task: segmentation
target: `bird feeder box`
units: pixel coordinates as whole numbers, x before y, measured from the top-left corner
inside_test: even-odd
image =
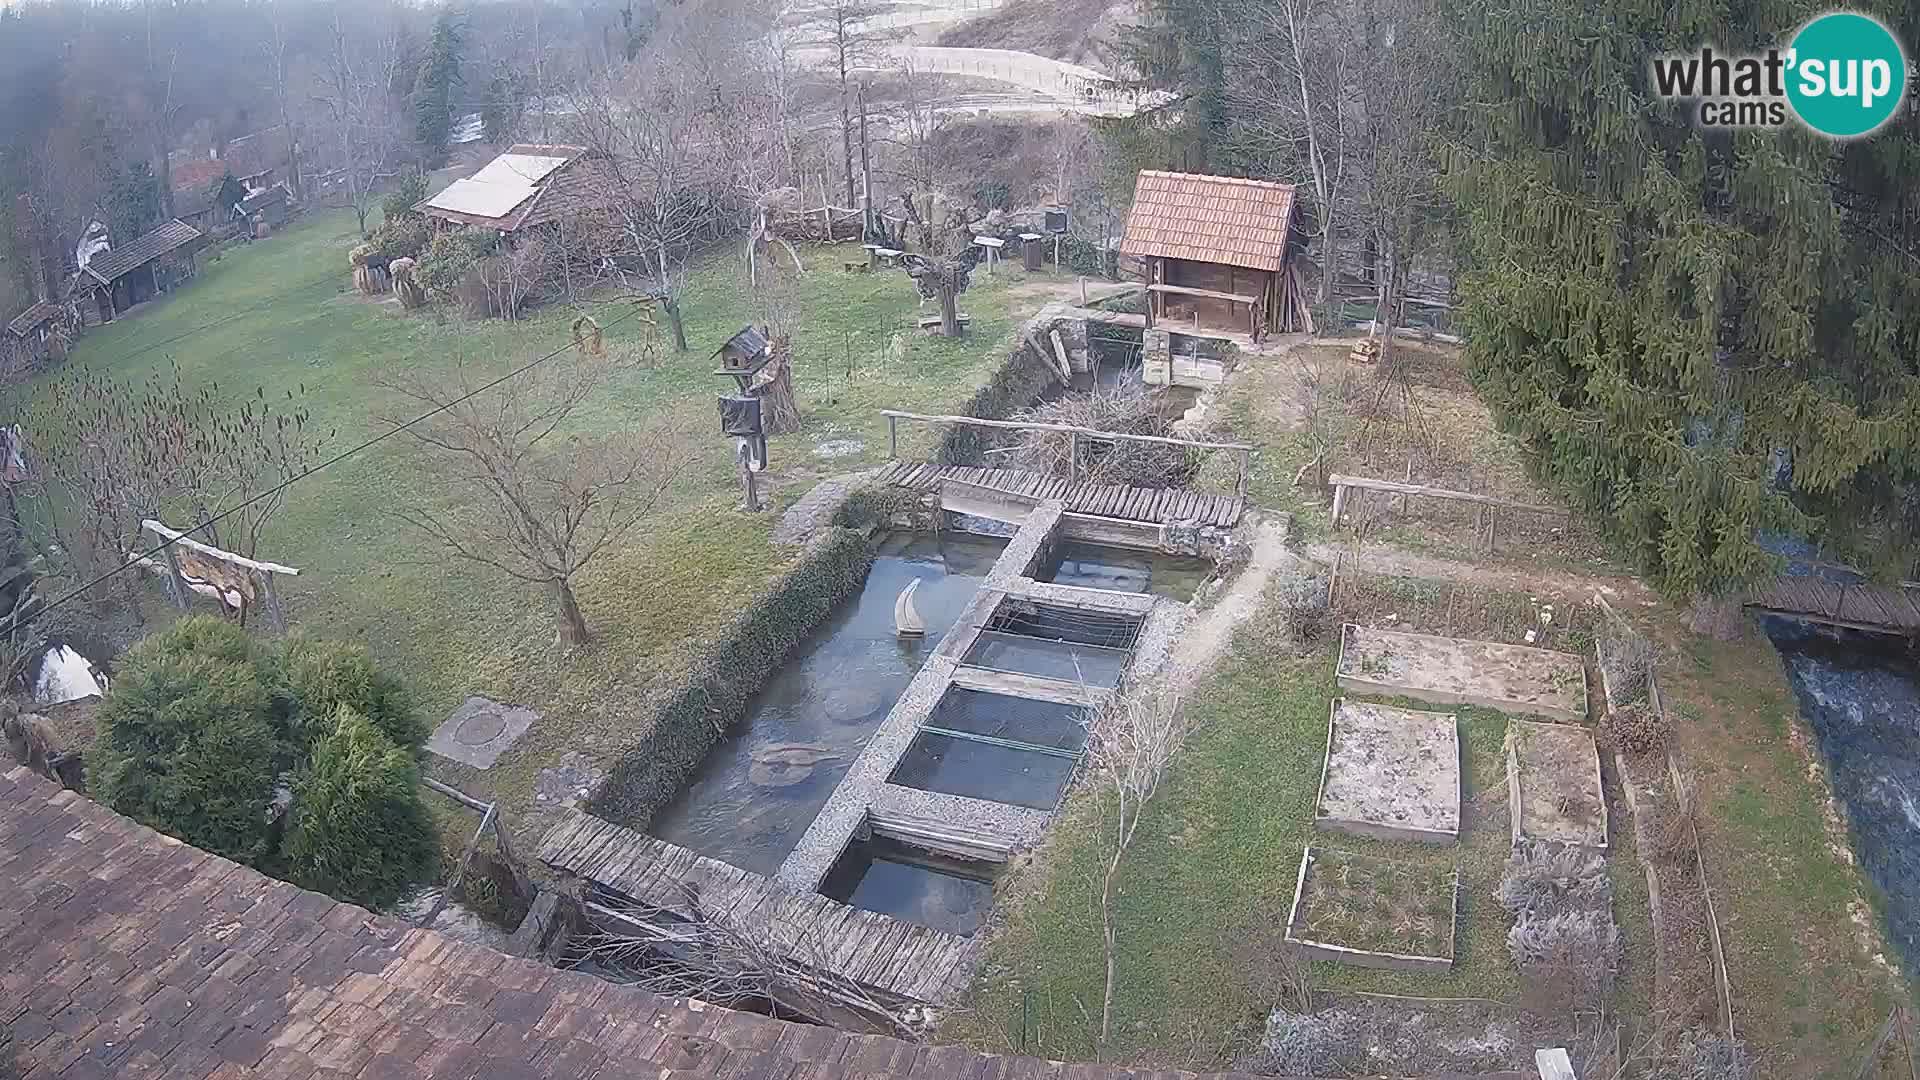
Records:
[[[748,325],[727,340],[714,354],[721,364],[714,375],[731,376],[737,380],[741,391],[745,392],[752,377],[772,359],[771,343],[761,331]]]
[[[1049,234],[1058,235],[1066,233],[1068,229],[1068,212],[1063,209],[1049,209],[1044,212],[1044,231]]]

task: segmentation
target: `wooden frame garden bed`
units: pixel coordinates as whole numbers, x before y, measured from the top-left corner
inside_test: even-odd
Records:
[[[1343,689],[1379,696],[1394,696],[1447,705],[1475,705],[1510,713],[1538,715],[1575,724],[1587,720],[1588,702],[1585,661],[1578,655],[1515,645],[1370,628],[1345,623],[1336,680]]]
[[[1409,710],[1337,698],[1330,705],[1327,744],[1315,816],[1317,827],[1382,839],[1437,843],[1457,842],[1460,828],[1461,770],[1457,720],[1454,714]]]
[[[1605,851],[1609,846],[1608,821],[1599,758],[1592,731],[1582,726],[1510,720],[1506,748],[1512,841],[1538,840],[1581,845]]]
[[[1285,942],[1305,957],[1379,969],[1409,971],[1447,971],[1452,968],[1456,947],[1459,883],[1457,869],[1399,862],[1308,845],[1304,851],[1285,931]]]

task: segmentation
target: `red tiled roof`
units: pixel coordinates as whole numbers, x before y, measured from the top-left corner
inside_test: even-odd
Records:
[[[466,1080],[477,1077],[570,1080],[951,1080],[1147,1080],[1183,1080],[1192,1074],[1055,1063],[839,1032],[652,994],[459,941],[282,883],[154,832],[18,767],[0,775],[0,1031],[11,1030],[11,1051],[24,1078],[72,1080]]]
[[[1131,256],[1158,257],[1225,264],[1254,270],[1277,271],[1283,268],[1295,188],[1290,184],[1215,176],[1143,170],[1138,176],[1134,201],[1128,217],[1121,252]]]

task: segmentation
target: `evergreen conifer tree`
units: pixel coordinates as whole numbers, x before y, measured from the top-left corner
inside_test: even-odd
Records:
[[[1731,52],[1783,48],[1816,7],[1763,0],[1624,5],[1596,0],[1459,0],[1452,13],[1472,78],[1461,133],[1445,151],[1447,180],[1463,219],[1466,268],[1459,281],[1471,374],[1505,426],[1536,451],[1543,472],[1598,518],[1670,596],[1721,597],[1775,567],[1759,540],[1772,531],[1815,538],[1843,557],[1910,560],[1920,509],[1920,156],[1920,122],[1911,104],[1871,138],[1837,143],[1795,126],[1734,132],[1698,127],[1686,103],[1661,100],[1652,89],[1651,57],[1713,46]],[[1870,6],[1911,49],[1920,41],[1920,1],[1890,0]]]

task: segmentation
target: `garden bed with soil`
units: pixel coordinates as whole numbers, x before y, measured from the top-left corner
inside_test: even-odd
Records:
[[[1412,864],[1309,846],[1303,854],[1285,937],[1287,943],[1307,958],[1389,970],[1445,972],[1453,967],[1459,886],[1457,869]]]
[[[1367,628],[1350,623],[1343,626],[1341,654],[1337,672],[1340,687],[1358,692],[1403,697],[1439,704],[1480,706],[1510,713],[1539,715],[1575,723],[1586,719],[1587,695],[1584,660],[1576,655],[1507,644]]]
[[[1607,817],[1597,750],[1591,730],[1573,725],[1536,723],[1516,720],[1510,722],[1507,744],[1507,763],[1513,841],[1538,840],[1581,845],[1604,850],[1608,845]]]
[[[1457,721],[1454,714],[1416,711],[1342,699],[1335,699],[1330,709],[1328,736],[1315,822],[1321,828],[1384,839],[1447,843],[1457,841],[1460,827],[1461,769]]]

